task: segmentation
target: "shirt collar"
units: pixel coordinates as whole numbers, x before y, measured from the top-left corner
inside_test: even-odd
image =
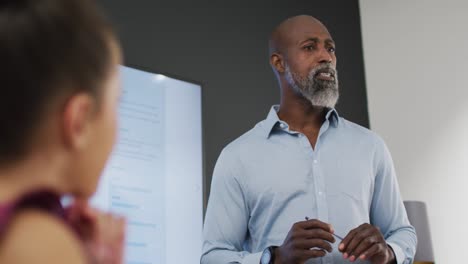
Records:
[[[268,139],[273,129],[279,124],[283,123],[287,125],[287,124],[280,120],[277,113],[279,109],[279,105],[273,105],[270,110],[265,120],[263,125],[265,130],[265,137]],[[333,108],[328,111],[326,115],[326,120],[329,120],[331,125],[337,127],[339,123],[340,118],[337,111]]]

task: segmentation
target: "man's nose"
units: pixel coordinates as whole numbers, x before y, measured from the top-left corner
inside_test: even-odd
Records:
[[[327,48],[323,47],[322,46],[319,50],[319,63],[332,63],[333,59],[332,55],[328,50]]]

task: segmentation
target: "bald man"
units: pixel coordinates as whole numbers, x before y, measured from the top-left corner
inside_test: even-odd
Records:
[[[339,96],[335,49],[335,44],[329,32],[321,22],[311,16],[297,16],[282,22],[272,33],[269,44],[270,52],[270,63],[277,77],[281,90],[281,105],[272,107],[266,119],[260,122],[251,130],[227,146],[222,152],[215,167],[209,201],[205,219],[202,264],[240,263],[245,264],[347,263],[351,262],[380,264],[393,263],[412,263],[417,240],[414,228],[409,223],[401,198],[390,153],[381,138],[372,132],[340,117],[334,108]]]

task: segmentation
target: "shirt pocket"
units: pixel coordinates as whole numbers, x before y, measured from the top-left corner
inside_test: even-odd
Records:
[[[367,202],[372,194],[371,190],[372,182],[371,171],[369,170],[369,166],[358,162],[347,162],[343,163],[339,163],[334,169],[327,171],[325,177],[327,194],[334,197],[340,197],[344,200],[349,199],[359,203]]]
[[[347,164],[335,170],[330,171],[325,177],[327,193],[327,198],[329,214],[329,221],[335,227],[336,233],[345,236],[351,230],[361,224],[369,222],[369,213],[372,194],[371,189],[371,181],[370,172],[357,163],[355,164]]]
[[[368,184],[360,180],[356,180],[344,178],[341,182],[331,185],[327,183],[328,194],[331,196],[340,196],[343,198],[350,198],[356,202],[360,202],[364,200],[367,195],[368,191],[366,191]]]

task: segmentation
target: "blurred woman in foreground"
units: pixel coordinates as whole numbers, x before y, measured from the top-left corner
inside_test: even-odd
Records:
[[[116,115],[119,94],[118,65],[121,60],[120,47],[110,26],[90,0],[1,0],[0,5],[0,218],[0,263],[122,263],[125,220],[118,217],[98,212],[89,208],[86,203],[96,190],[99,177],[114,144],[117,124]],[[77,201],[71,208],[63,209],[59,200],[66,195],[70,195]]]

